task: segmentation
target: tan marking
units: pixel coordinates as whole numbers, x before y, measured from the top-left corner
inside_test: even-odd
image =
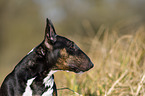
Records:
[[[61,57],[57,60],[56,66],[54,67],[57,67],[53,69],[65,70],[68,70],[69,69],[68,65],[67,60],[69,57],[68,53],[67,53],[65,48],[63,49],[61,49],[60,52]]]
[[[66,57],[68,57],[68,53],[67,53],[65,48],[63,49],[61,49],[60,52],[61,56]]]

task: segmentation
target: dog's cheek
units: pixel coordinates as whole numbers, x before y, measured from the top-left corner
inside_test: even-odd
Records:
[[[55,66],[54,67],[55,70],[69,70],[69,67],[66,61],[67,60],[61,59],[63,58],[59,58]]]
[[[64,48],[60,50],[60,56],[57,61],[56,66],[55,64],[54,69],[59,70],[69,70],[69,66],[67,62],[67,60],[69,57],[68,53],[67,53],[65,48]]]

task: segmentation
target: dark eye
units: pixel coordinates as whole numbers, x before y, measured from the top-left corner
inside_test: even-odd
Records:
[[[69,49],[74,49],[74,42],[71,42],[69,45]]]
[[[67,48],[69,52],[74,52],[75,50],[75,46],[74,42],[68,42],[67,44]]]
[[[74,42],[68,42],[67,44],[67,48],[66,48],[68,53],[72,55],[76,54],[76,50],[78,49],[76,46]]]

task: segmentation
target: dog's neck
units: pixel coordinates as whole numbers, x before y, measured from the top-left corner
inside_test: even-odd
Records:
[[[48,54],[43,47],[44,46],[40,45],[39,46],[31,50],[25,58],[24,56],[25,60],[24,58],[16,67],[15,70],[19,70],[17,69],[21,70],[14,73],[19,76],[17,77],[19,78],[21,78],[17,81],[26,80],[18,83],[22,84],[24,85],[19,85],[23,87],[19,89],[22,90],[23,90],[23,96],[32,96],[32,94],[40,95],[41,94],[43,96],[51,96],[53,92],[54,83],[54,79],[53,75],[56,71],[51,70],[54,62],[51,58],[45,58],[45,55],[50,55],[48,51]],[[22,72],[26,72],[25,74]],[[32,59],[29,59],[30,58]]]
[[[21,71],[22,73],[22,70],[20,69],[22,69],[27,72],[24,80],[26,80],[39,76],[43,78],[46,77],[47,73],[48,75],[50,70],[51,71],[53,66],[55,65],[56,61],[56,60],[51,57],[51,53],[53,53],[47,50],[46,49],[43,44],[42,42],[41,44],[31,50],[19,63],[15,68],[15,70],[19,70],[17,72]]]

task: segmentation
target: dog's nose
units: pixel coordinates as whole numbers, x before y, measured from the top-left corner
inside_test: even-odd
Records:
[[[90,64],[90,69],[94,67],[94,65],[91,61]]]

